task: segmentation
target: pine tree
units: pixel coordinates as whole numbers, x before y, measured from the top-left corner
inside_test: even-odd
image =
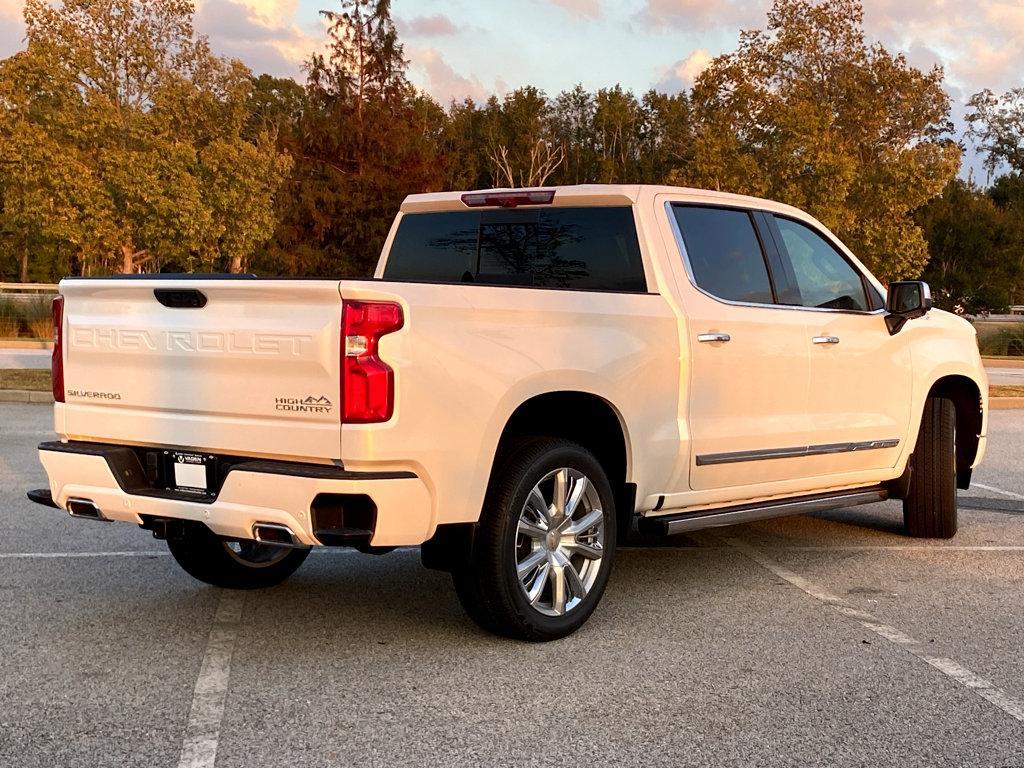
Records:
[[[431,99],[418,95],[406,78],[407,64],[390,15],[390,0],[341,0],[341,11],[322,11],[329,24],[327,53],[314,55],[308,64],[307,107],[298,133],[301,137],[296,175],[278,232],[276,252],[267,257],[287,264],[295,273],[321,275],[366,275],[372,270],[395,213],[406,194],[436,188],[442,178],[436,140],[443,128],[444,114]]]

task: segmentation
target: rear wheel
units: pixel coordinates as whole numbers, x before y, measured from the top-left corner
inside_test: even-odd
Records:
[[[306,548],[291,548],[261,543],[252,540],[232,541],[223,540],[201,524],[192,524],[186,527],[182,537],[168,540],[168,546],[173,557],[184,570],[198,580],[215,586],[234,589],[255,589],[273,586],[285,580],[304,562],[310,550]]]
[[[903,503],[904,519],[907,533],[913,537],[949,539],[956,534],[958,523],[956,484],[956,458],[955,453],[956,433],[956,414],[953,402],[945,398],[929,398],[926,402],[919,435],[913,456],[909,492]]]
[[[616,524],[613,495],[604,471],[592,454],[577,444],[555,439],[536,439],[523,443],[507,455],[492,479],[469,562],[453,570],[453,580],[460,599],[468,614],[485,629],[502,635],[532,641],[552,640],[572,633],[584,623],[597,606],[609,578],[615,546]]]

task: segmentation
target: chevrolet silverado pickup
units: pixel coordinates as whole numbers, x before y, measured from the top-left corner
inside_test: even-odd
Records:
[[[28,496],[81,518],[135,523],[166,542],[175,559],[195,579],[240,590],[277,584],[297,569],[313,547],[352,547],[378,555],[400,546],[420,546],[424,566],[448,571],[469,617],[492,632],[528,640],[551,640],[575,631],[594,612],[609,579],[617,540],[637,530],[663,535],[899,498],[908,535],[947,538],[957,532],[957,487],[966,488],[986,446],[987,383],[971,325],[932,306],[926,283],[896,281],[886,288],[818,221],[797,209],[762,199],[667,186],[586,186],[410,195],[397,216],[372,279],[295,280],[219,275],[131,276],[65,279],[54,303],[53,395],[56,439],[38,447],[50,486]]]

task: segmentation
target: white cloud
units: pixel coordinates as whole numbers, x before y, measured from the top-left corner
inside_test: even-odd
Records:
[[[600,0],[548,0],[548,2],[561,8],[573,15],[586,19],[595,19],[600,17],[602,9]]]
[[[667,70],[656,85],[657,90],[667,93],[674,93],[691,88],[699,75],[708,65],[712,61],[713,57],[706,49],[698,48]]]
[[[1024,46],[1024,0],[974,0],[970,4],[959,0],[864,0],[864,25],[868,40],[880,40],[891,52],[903,51],[914,66],[928,70],[935,62],[944,66],[949,90],[954,95],[969,94],[986,87],[1001,92],[1020,83],[1020,69]],[[714,33],[733,41],[739,29],[764,28],[769,0],[645,0],[637,18],[648,31],[676,34],[691,32]],[[676,86],[687,81],[684,73],[674,73],[686,60],[676,63],[663,79],[665,85]]]
[[[408,50],[413,71],[413,77],[425,91],[442,103],[447,103],[452,100],[460,101],[467,97],[479,102],[483,101],[498,88],[487,89],[476,76],[465,76],[456,72],[437,49],[428,47]]]
[[[298,7],[298,0],[238,0],[238,4],[248,8],[264,23],[269,26],[279,26],[291,21],[294,17]]]
[[[1022,50],[1021,45],[1007,43],[995,44],[983,39],[970,40],[964,51],[950,62],[946,73],[955,83],[962,84],[971,94],[987,86],[998,92],[1008,88],[1019,78]]]
[[[452,36],[458,34],[461,30],[449,17],[443,14],[436,14],[428,16],[420,16],[405,20],[396,17],[395,22],[400,34],[416,37]]]
[[[23,0],[0,0],[0,59],[9,56],[22,48],[25,35],[25,29],[23,21]]]
[[[300,77],[302,64],[324,43],[323,27],[306,31],[294,21],[300,0],[198,0],[195,20],[197,31],[209,37],[214,52],[241,60],[258,73],[267,72],[280,76]],[[24,0],[0,0],[0,58],[10,55],[22,47],[24,28],[21,22]]]
[[[321,28],[313,32],[302,29],[292,20],[297,8],[297,0],[202,0],[197,9],[195,22],[197,31],[208,36],[215,53],[240,59],[257,73],[267,73],[279,76],[300,77],[303,63],[325,42]]]
[[[918,67],[922,61],[911,55],[924,47],[936,54],[933,61],[944,66],[950,91],[969,94],[986,87],[1001,91],[1019,84],[1021,55],[1024,50],[1024,4],[1017,0],[979,0],[966,4],[957,0],[875,0],[865,5],[865,27],[869,36],[879,39],[891,50],[903,50]]]
[[[646,0],[638,17],[649,30],[680,32],[714,29],[736,29],[763,26],[768,0]]]

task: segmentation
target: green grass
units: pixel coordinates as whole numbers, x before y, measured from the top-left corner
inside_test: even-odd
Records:
[[[17,297],[7,295],[0,297],[0,340],[9,339],[30,339],[52,341],[53,333],[51,312],[52,296]]]
[[[53,337],[52,305],[52,297],[41,296],[23,300],[21,308],[21,315],[24,327],[28,330],[29,338],[49,340]]]
[[[0,390],[19,390],[46,391],[51,390],[51,372],[47,369],[0,369]]]
[[[978,324],[978,343],[981,354],[986,356],[1001,357],[1017,357],[1024,356],[1024,323],[1015,323],[1013,324],[992,324],[995,328],[985,328],[986,324]]]
[[[19,313],[19,308],[16,302],[9,298],[5,297],[0,297],[0,338],[13,338],[17,336],[21,326],[21,321]]]
[[[1024,397],[1024,385],[990,385],[990,397]]]

